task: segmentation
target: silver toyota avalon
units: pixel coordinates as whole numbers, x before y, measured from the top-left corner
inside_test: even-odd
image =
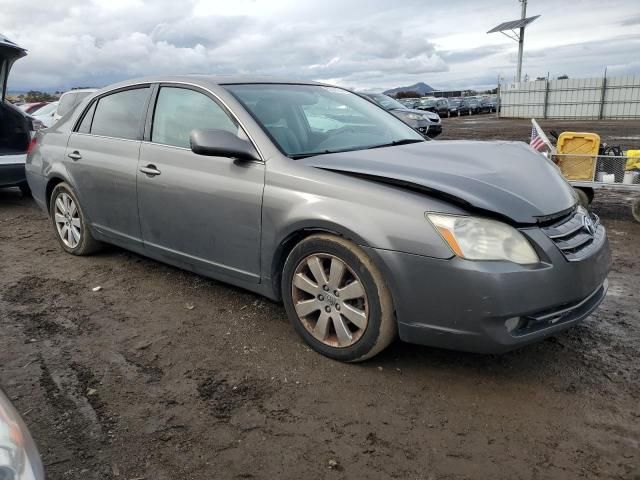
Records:
[[[255,78],[186,76],[146,78],[115,84],[92,95],[52,127],[40,133],[26,163],[27,179],[37,203],[48,213],[61,248],[73,255],[88,255],[105,242],[283,301],[294,328],[314,350],[339,361],[362,361],[382,351],[397,336],[407,342],[479,352],[501,352],[542,339],[580,322],[596,308],[606,294],[610,255],[605,230],[596,217],[578,206],[574,193],[551,162],[520,142],[430,141],[380,107],[342,88],[310,82],[289,82]]]

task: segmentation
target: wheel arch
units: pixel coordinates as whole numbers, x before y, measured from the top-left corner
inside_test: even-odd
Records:
[[[66,179],[59,175],[54,175],[48,179],[45,189],[45,199],[47,210],[48,215],[50,211],[50,198],[53,191],[56,186],[61,183],[66,182]]]
[[[293,249],[303,240],[313,235],[322,233],[334,235],[351,241],[359,245],[366,245],[366,242],[358,235],[342,226],[334,224],[310,224],[308,225],[298,225],[291,227],[278,243],[273,252],[271,264],[269,272],[271,281],[271,287],[274,299],[281,301],[282,299],[281,282],[282,274],[286,260]]]

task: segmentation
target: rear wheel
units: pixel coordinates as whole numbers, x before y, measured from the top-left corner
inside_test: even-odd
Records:
[[[50,214],[59,243],[66,252],[79,256],[88,255],[98,250],[101,244],[93,238],[86,223],[84,214],[76,196],[68,184],[63,182],[57,185],[53,190],[50,199]]]
[[[361,361],[372,357],[388,346],[395,337],[396,327],[391,295],[380,272],[363,250],[351,242],[337,236],[322,234],[312,236],[304,240],[293,249],[286,261],[282,281],[283,300],[288,316],[299,335],[316,351],[333,359],[349,362]]]

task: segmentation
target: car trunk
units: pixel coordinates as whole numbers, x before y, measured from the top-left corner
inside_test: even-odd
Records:
[[[13,63],[18,59],[26,55],[26,51],[0,34],[0,86],[1,90],[0,113],[0,156],[13,155],[24,153],[27,151],[30,141],[31,123],[29,118],[22,113],[19,109],[8,103],[5,99],[8,77]]]

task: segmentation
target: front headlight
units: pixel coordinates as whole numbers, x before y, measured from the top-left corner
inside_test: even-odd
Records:
[[[0,389],[0,480],[44,480],[43,468],[35,445],[30,435],[18,414]]]
[[[531,245],[523,235],[513,227],[501,222],[483,218],[426,213],[427,217],[456,255],[469,260],[506,260],[520,264],[533,264],[540,260]]]
[[[423,119],[423,115],[421,115],[413,113],[410,113],[406,115],[406,118],[413,120],[419,120]]]

